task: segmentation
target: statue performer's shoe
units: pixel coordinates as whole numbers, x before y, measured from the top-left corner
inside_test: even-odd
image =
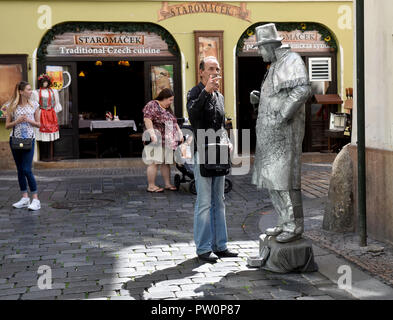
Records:
[[[276,237],[276,241],[280,243],[286,243],[301,239],[301,234],[298,234],[290,232],[283,232],[278,236]]]
[[[265,234],[268,236],[277,236],[283,232],[283,229],[281,227],[277,226],[275,227],[266,229]]]

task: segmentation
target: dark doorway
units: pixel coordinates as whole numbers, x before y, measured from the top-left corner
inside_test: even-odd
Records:
[[[250,100],[250,92],[254,90],[260,91],[262,82],[267,71],[267,65],[269,64],[264,63],[262,57],[238,57],[238,95],[237,116],[238,122],[237,126],[239,129],[239,153],[242,153],[242,130],[246,129],[250,129],[250,149],[251,153],[255,153],[256,139],[255,127],[258,114],[258,106],[251,105]]]
[[[105,120],[105,115],[106,111],[114,112],[114,105],[121,120],[133,120],[137,123],[142,122],[142,115],[141,111],[144,105],[145,100],[144,77],[144,61],[134,61],[128,62],[129,66],[121,64],[117,61],[105,61],[99,62],[97,66],[95,61],[88,61],[84,62],[78,62],[78,90],[79,114],[87,113],[91,118]]]
[[[84,61],[77,63],[78,85],[78,112],[85,120],[105,120],[105,116],[108,111],[114,114],[114,108],[116,105],[116,115],[118,115],[120,120],[134,120],[139,130],[143,119],[142,110],[145,104],[145,84],[144,61]],[[130,147],[129,136],[134,132],[132,128],[98,129],[91,132],[89,128],[80,128],[80,158],[98,157],[102,158],[123,157],[130,157]]]

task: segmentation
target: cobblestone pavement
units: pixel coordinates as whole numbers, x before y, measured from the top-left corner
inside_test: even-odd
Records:
[[[308,170],[303,173],[302,178],[302,192],[305,197],[313,199],[317,198],[326,197],[328,193],[329,187],[329,183],[330,171],[312,171]]]
[[[37,212],[29,212],[24,209],[11,209],[11,204],[20,198],[15,172],[0,172],[0,299],[129,299],[133,300],[152,299],[266,299],[329,300],[354,298],[318,272],[309,274],[276,274],[246,267],[246,257],[258,255],[258,237],[261,227],[268,220],[261,220],[261,213],[273,220],[271,205],[266,190],[258,191],[250,183],[250,175],[229,177],[233,183],[233,190],[226,197],[229,248],[239,253],[239,258],[221,259],[215,264],[200,263],[196,257],[193,239],[193,211],[195,196],[187,192],[187,184],[182,184],[180,191],[157,194],[146,193],[146,181],[143,168],[124,169],[42,170],[36,172],[43,209]],[[305,192],[305,202],[310,201],[309,209],[305,210],[307,226],[312,227],[321,223],[319,218],[315,219],[312,208],[313,201],[327,193],[326,186],[328,167],[318,168],[305,167],[304,176],[307,181]],[[50,266],[53,280],[52,290],[41,290],[37,287],[38,269],[42,265]],[[323,254],[316,250],[315,255]]]

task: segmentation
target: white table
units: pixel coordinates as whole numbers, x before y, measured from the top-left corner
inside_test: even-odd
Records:
[[[90,128],[90,126],[91,120],[81,120],[80,118],[79,123],[79,128]]]
[[[116,128],[125,128],[129,127],[133,128],[134,131],[137,131],[137,127],[134,120],[120,120],[116,121],[98,120],[79,120],[79,128],[86,128],[90,127],[90,130],[93,131],[93,129],[97,129]]]

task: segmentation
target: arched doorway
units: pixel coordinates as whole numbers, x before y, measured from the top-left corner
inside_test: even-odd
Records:
[[[54,157],[62,159],[127,157],[140,155],[143,146],[138,134],[133,142],[129,139],[143,131],[143,118],[142,109],[148,100],[154,99],[162,88],[167,87],[172,88],[175,93],[174,113],[178,117],[182,116],[180,53],[179,47],[170,33],[160,26],[152,23],[75,22],[66,22],[54,26],[42,39],[37,53],[39,73],[52,72],[63,77],[64,84],[71,80],[70,86],[59,91],[63,110],[58,116],[60,127],[60,139],[54,143]],[[98,125],[99,121],[105,120],[108,111],[118,116],[122,122]],[[40,157],[43,161],[49,153],[47,143],[40,143]]]
[[[313,94],[337,94],[337,44],[332,32],[320,24],[316,23],[275,23],[279,33],[284,39],[282,44],[289,44],[294,52],[298,52],[303,59],[309,72],[312,86]],[[239,132],[239,153],[241,149],[241,129],[247,129],[251,130],[251,152],[255,151],[256,138],[255,133],[255,128],[257,117],[257,106],[250,105],[249,95],[252,90],[260,90],[261,84],[268,69],[268,64],[264,63],[261,57],[253,46],[256,42],[255,33],[255,28],[268,22],[260,22],[253,25],[244,31],[237,45],[237,76],[236,80],[237,96],[236,113]],[[310,99],[306,105],[306,127],[303,148],[303,152],[313,152],[327,149],[328,139],[324,134],[329,122],[323,106],[315,103]],[[337,106],[333,106],[336,110],[337,113]]]

